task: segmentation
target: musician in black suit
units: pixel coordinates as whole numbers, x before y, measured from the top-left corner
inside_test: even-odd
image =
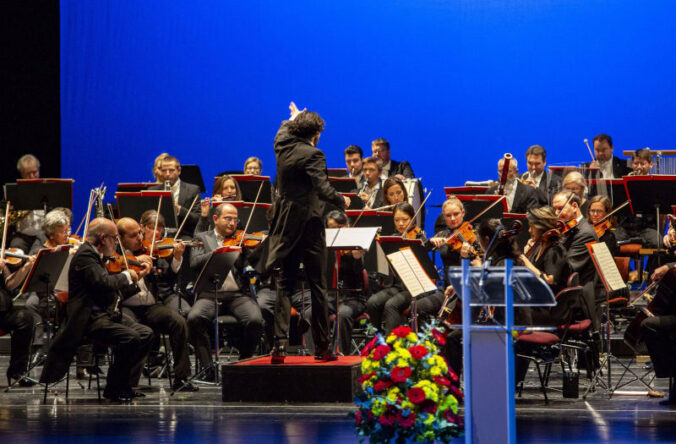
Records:
[[[187,236],[194,232],[200,215],[199,202],[195,204],[188,215],[188,211],[195,197],[200,195],[200,190],[199,186],[185,182],[180,179],[181,168],[179,160],[176,157],[167,155],[161,162],[160,170],[164,184],[154,186],[149,189],[154,190],[164,190],[168,182],[170,192],[171,190],[179,223],[181,223],[186,216],[188,217],[181,233]]]
[[[213,325],[215,314],[214,298],[218,298],[220,302],[219,314],[230,314],[237,319],[241,328],[241,340],[238,346],[240,354],[240,359],[247,359],[253,355],[263,331],[263,318],[259,307],[256,301],[248,291],[250,286],[243,276],[243,270],[246,265],[246,250],[240,255],[233,269],[228,275],[220,289],[215,292],[207,291],[199,294],[187,318],[197,358],[204,367],[212,365],[210,339],[213,333]],[[221,247],[226,239],[231,239],[236,236],[238,217],[237,208],[230,204],[225,203],[214,208],[213,214],[214,229],[196,234],[196,239],[204,243],[203,247],[194,247],[190,260],[190,265],[193,270],[198,272],[202,269],[214,250]],[[213,379],[210,371],[206,379]]]
[[[382,169],[381,178],[384,180],[390,177],[394,176],[402,180],[415,177],[410,163],[406,161],[397,161],[391,159],[390,144],[385,138],[379,138],[372,141],[372,156],[379,158],[382,162]]]
[[[524,184],[517,180],[518,170],[518,163],[516,159],[512,158],[509,164],[508,173],[503,191],[507,201],[507,211],[511,213],[525,214],[529,210],[539,206],[537,194],[534,188]],[[498,165],[498,169],[499,181],[501,179],[505,158],[499,160]],[[488,188],[485,194],[498,194],[498,186]]]
[[[546,163],[546,151],[541,145],[532,145],[527,149],[526,156],[528,171],[523,178],[523,183],[531,186],[535,188],[538,200],[541,206],[549,205],[553,196],[561,189],[561,177],[550,173],[545,169]]]
[[[21,377],[28,367],[29,353],[35,322],[32,311],[23,307],[15,307],[10,292],[19,286],[24,280],[35,260],[34,255],[19,269],[13,272],[7,267],[4,259],[0,258],[0,328],[11,335],[11,354],[7,372],[8,386],[12,385],[13,381],[22,386],[34,385],[32,381]]]
[[[620,178],[630,173],[631,169],[627,164],[627,162],[613,155],[613,144],[612,139],[609,135],[601,133],[593,139],[593,146],[595,157],[595,161],[584,163],[582,167],[596,169],[597,167],[599,172],[591,173],[596,170],[590,170],[587,179],[596,178],[603,178],[605,179]],[[597,194],[593,189],[591,195]]]
[[[145,395],[132,391],[133,369],[147,356],[154,334],[150,328],[135,322],[128,317],[120,315],[118,311],[120,300],[139,292],[138,280],[149,274],[150,268],[146,267],[137,273],[132,269],[112,276],[104,266],[103,258],[114,255],[117,239],[117,229],[112,221],[102,218],[96,218],[89,224],[86,239],[72,259],[69,271],[69,300],[67,310],[68,318],[65,325],[51,344],[40,381],[52,383],[60,380],[66,373],[78,346],[85,335],[90,339],[109,346],[113,349],[114,356],[108,371],[107,384],[104,394],[106,398],[117,401]]]
[[[290,317],[291,297],[295,289],[299,266],[303,262],[310,290],[313,310],[311,322],[315,347],[315,358],[325,360],[337,359],[329,350],[328,314],[326,287],[326,261],[327,254],[322,216],[324,211],[324,200],[340,208],[349,207],[350,200],[339,193],[332,187],[328,179],[325,156],[316,146],[325,123],[318,114],[304,110],[300,112],[292,101],[290,106],[291,118],[281,124],[274,141],[274,147],[277,165],[277,196],[271,210],[270,248],[266,268],[271,269],[274,263],[280,266],[275,309],[275,347],[272,354],[272,363],[282,364],[287,350]]]
[[[177,274],[182,262],[185,245],[178,241],[169,260],[161,258],[156,259],[155,272],[148,275],[137,282],[140,291],[122,302],[122,313],[136,322],[140,322],[158,332],[168,334],[174,358],[174,388],[183,391],[198,391],[197,387],[186,381],[190,375],[190,366],[188,344],[188,328],[185,318],[175,310],[163,304],[163,300],[173,294]],[[135,255],[138,261],[146,263],[152,268],[153,260],[143,246],[143,232],[140,226],[133,218],[122,218],[116,223],[124,251]],[[137,381],[141,373],[141,367],[134,368],[133,376]],[[156,215],[155,210],[150,210],[153,220]]]
[[[383,205],[383,194],[381,173],[382,171],[382,164],[379,158],[373,157],[364,158],[362,169],[364,180],[362,187],[358,192],[358,197],[364,202],[364,208],[371,209],[378,208]]]

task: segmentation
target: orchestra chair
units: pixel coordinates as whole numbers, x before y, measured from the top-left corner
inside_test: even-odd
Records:
[[[153,370],[150,366],[150,358],[146,359],[145,368],[148,380],[148,385],[152,386],[151,377],[161,378],[165,371],[170,385],[173,388],[173,381],[174,377],[173,372],[173,351],[171,348],[168,334],[164,334],[154,331],[157,338],[159,338],[161,345],[164,349],[164,353],[161,353],[159,350],[153,351],[150,354],[156,357],[161,357],[161,363],[158,370],[153,371]],[[90,375],[90,385],[91,383],[91,373]]]
[[[368,326],[370,319],[366,312],[361,312],[354,320],[351,338],[351,349],[346,352],[341,349],[341,355],[360,355],[362,348],[370,338],[368,338]],[[362,269],[362,288],[358,290],[364,294],[364,299],[367,300],[370,295],[369,279],[366,269]],[[332,314],[329,318],[330,323],[335,323],[336,315]],[[335,336],[338,330],[335,324],[331,330]]]
[[[99,353],[90,353],[91,361],[87,363],[80,363],[86,366],[99,368]],[[65,381],[66,379],[66,396],[65,394],[66,402],[69,398],[70,378],[70,368],[75,362],[77,365],[77,359],[73,359],[66,374]],[[100,403],[102,400],[100,378],[100,373],[97,371],[95,376],[97,388],[97,398]],[[80,346],[87,346],[92,348],[92,350],[97,350],[98,348],[93,341],[86,337],[80,342]],[[44,388],[43,403],[46,403],[49,390],[49,383],[45,383]],[[90,373],[89,380],[89,388],[91,388],[91,383],[94,375]],[[60,381],[53,384],[55,385],[62,381]],[[80,386],[84,389],[84,386]]]
[[[227,361],[234,360],[234,356],[239,353],[237,350],[235,345],[241,337],[241,329],[238,320],[233,315],[223,315],[217,316],[217,327],[219,332],[219,336],[223,343],[223,348],[227,348]],[[216,359],[217,363],[220,355],[221,349],[220,343],[216,343],[215,345]]]
[[[643,265],[642,257],[640,251],[642,248],[642,244],[633,242],[631,243],[625,243],[620,245],[620,257],[626,257],[634,263],[634,268],[638,274],[637,281],[640,284],[643,280],[643,268],[642,263]],[[626,282],[628,279],[628,271],[627,275]]]

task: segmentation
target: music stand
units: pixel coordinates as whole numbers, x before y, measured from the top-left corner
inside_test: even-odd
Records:
[[[118,213],[120,217],[129,217],[137,221],[140,220],[141,215],[146,211],[150,209],[157,209],[160,197],[163,199],[160,214],[165,218],[165,228],[178,228],[177,216],[171,191],[151,190],[146,191],[134,192],[118,192],[114,195],[117,201]]]
[[[357,183],[355,178],[347,177],[329,177],[329,182],[338,192],[343,193],[354,193],[357,189]]]
[[[463,259],[462,267],[449,267],[448,278],[462,302],[462,316],[465,394],[464,400],[465,430],[466,442],[516,442],[515,388],[513,330],[535,329],[533,326],[514,326],[513,306],[556,306],[555,297],[548,285],[525,267],[514,267],[511,259],[506,260],[504,267],[470,268],[469,259]],[[505,325],[472,325],[471,307],[486,305],[505,307]]]
[[[352,222],[352,224],[355,224],[361,227],[381,227],[381,232],[387,233],[391,233],[395,232],[395,228],[393,218],[393,213],[389,211],[361,210],[346,210],[345,212]]]
[[[349,176],[348,171],[346,168],[327,168],[327,173],[329,177],[340,177],[340,178]]]
[[[48,307],[49,305],[50,291],[56,288],[56,284],[64,269],[66,263],[70,256],[70,245],[64,245],[49,249],[42,249],[38,251],[36,258],[21,288],[20,294],[28,292],[33,292],[38,293],[43,292],[48,299]],[[49,348],[51,340],[51,327],[48,315],[45,325],[45,332],[47,336],[47,348]],[[57,316],[54,323],[58,326],[58,309],[56,309]],[[29,367],[28,371],[32,370]]]
[[[206,193],[206,189],[204,183],[202,174],[200,169],[198,165],[194,165],[182,165],[181,168],[180,178],[181,180],[191,184],[196,185],[200,188],[200,193]]]
[[[625,176],[623,179],[626,189],[627,195],[630,201],[630,206],[633,214],[642,213],[646,214],[654,211],[656,215],[657,246],[659,246],[661,239],[659,226],[661,213],[669,213],[676,199],[673,192],[660,192],[663,190],[676,190],[676,175],[657,175],[653,176]]]
[[[343,251],[348,250],[357,250],[368,251],[378,231],[378,227],[362,227],[352,228],[347,227],[343,228],[325,228],[325,234],[327,249],[336,253],[335,270],[335,281],[337,284],[340,280],[340,259]],[[343,289],[336,285],[336,303],[335,307],[336,315],[336,319],[334,325],[334,333],[331,346],[331,352],[340,353],[338,338],[339,334],[340,320],[339,307],[341,291],[354,290],[352,289]]]
[[[457,198],[462,201],[465,211],[465,220],[469,220],[472,219],[498,200],[502,199],[502,204],[496,204],[485,213],[482,216],[482,218],[495,218],[502,219],[503,213],[507,213],[507,205],[505,197],[500,195],[458,195]]]
[[[256,202],[256,196],[259,195],[258,199],[258,203],[264,203],[271,204],[272,200],[272,190],[269,176],[243,175],[232,175],[233,179],[238,182],[242,197],[242,201],[247,202]],[[258,193],[262,183],[263,188],[260,191],[260,196]]]
[[[459,195],[484,195],[489,187],[487,186],[461,186],[457,187],[444,187],[444,191],[447,199],[452,195],[456,196]]]
[[[214,368],[214,372],[217,384],[219,379],[219,365],[220,353],[218,327],[218,292],[227,278],[240,254],[240,250],[229,247],[221,247],[212,251],[210,256],[202,268],[198,276],[194,286],[194,293],[197,300],[201,293],[208,292],[214,294],[214,335],[215,359],[210,365],[206,366],[197,373],[185,381],[183,385],[176,390],[172,390],[171,395],[180,390],[188,383],[203,376],[210,368]]]
[[[151,189],[150,188],[158,185],[158,183],[148,182],[135,182],[133,183],[118,183],[117,187],[116,194],[122,192],[138,192]]]
[[[71,179],[17,179],[16,199],[14,206],[15,210],[44,210],[46,214],[48,210],[58,207],[72,208],[72,185],[74,181]]]

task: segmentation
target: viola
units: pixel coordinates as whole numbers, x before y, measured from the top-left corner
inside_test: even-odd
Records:
[[[255,248],[259,246],[264,239],[264,235],[262,232],[246,233],[242,230],[237,230],[233,237],[227,238],[224,240],[222,246],[234,247],[242,245],[248,248]]]
[[[477,240],[477,236],[473,228],[469,222],[463,222],[447,240],[446,243],[452,250],[459,252],[465,242],[473,246]],[[471,256],[477,256],[479,254],[474,247],[470,247],[470,252]]]
[[[606,219],[593,225],[593,228],[599,238],[600,238],[604,235],[607,230],[611,228],[612,225],[610,219]]]
[[[155,241],[153,249],[153,258],[165,258],[170,257],[173,253],[173,248],[177,243],[174,238],[165,238],[159,241]],[[203,246],[203,242],[191,240],[192,241],[184,241],[183,244],[187,247],[192,247]],[[146,254],[149,254],[151,247],[151,240],[144,240],[143,244]]]
[[[128,269],[133,270],[138,273],[142,271],[145,267],[143,263],[138,260],[135,256],[131,254],[127,254],[123,257],[121,254],[115,253],[115,255],[107,258],[105,263],[105,267],[110,274],[115,274],[120,273]]]
[[[21,265],[22,261],[29,258],[30,256],[23,254],[22,250],[17,248],[9,248],[4,251],[4,259],[7,264],[16,265]]]

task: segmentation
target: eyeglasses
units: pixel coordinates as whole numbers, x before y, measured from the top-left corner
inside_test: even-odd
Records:
[[[238,223],[240,219],[239,218],[235,218],[231,217],[227,216],[229,217],[224,217],[225,222],[229,223],[234,222],[234,223]]]

